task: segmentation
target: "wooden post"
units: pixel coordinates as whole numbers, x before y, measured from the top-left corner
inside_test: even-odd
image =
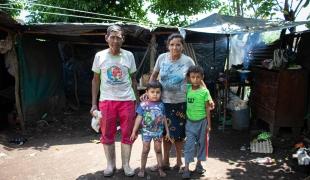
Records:
[[[156,35],[154,34],[152,34],[151,43],[150,59],[150,72],[152,72],[155,65],[156,47],[157,49],[156,39]]]
[[[224,114],[223,125],[223,132],[225,129],[225,127],[227,115],[227,108],[226,110],[228,101],[229,84],[229,61],[230,45],[229,46],[230,38],[230,34],[228,34],[227,37],[227,50],[226,48],[227,55],[226,70],[225,72],[226,76],[226,80],[224,82],[224,88],[225,86],[224,95],[224,101],[223,110]]]
[[[10,50],[6,52],[5,57],[8,61],[12,61],[13,67],[13,74],[15,81],[15,86],[14,84],[15,89],[15,93],[14,91],[15,97],[15,105],[17,110],[19,123],[21,128],[22,134],[25,134],[25,130],[24,117],[21,109],[20,92],[20,90],[19,71],[18,63],[16,51],[14,46],[15,36],[16,35],[13,35],[14,32],[8,30],[8,37],[7,37],[12,44],[12,46]]]

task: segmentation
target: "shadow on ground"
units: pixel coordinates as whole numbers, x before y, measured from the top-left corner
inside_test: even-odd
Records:
[[[299,166],[296,159],[292,159],[292,154],[296,152],[293,145],[296,143],[296,137],[293,137],[292,134],[282,134],[272,139],[274,151],[272,154],[251,153],[249,148],[250,142],[254,137],[250,131],[239,131],[228,129],[224,131],[213,131],[210,142],[209,157],[218,159],[231,165],[231,168],[227,168],[227,179],[284,179],[291,180],[304,179],[310,175],[310,166]],[[256,162],[257,158],[270,157],[276,161],[273,163],[260,164]],[[247,150],[241,150],[241,147],[245,147]],[[212,168],[212,164],[208,167]]]
[[[264,154],[250,153],[248,147],[253,136],[250,131],[237,131],[227,127],[224,132],[216,129],[216,122],[210,135],[209,159],[206,164],[206,173],[202,175],[192,173],[192,179],[243,179],[247,180],[254,179],[277,179],[300,180],[304,179],[310,175],[310,166],[298,166],[296,159],[291,158],[294,152],[293,147],[296,142],[296,138],[289,136],[280,136],[273,139],[274,154]],[[19,135],[13,132],[5,131],[0,132],[0,142],[6,151],[32,149],[40,151],[44,151],[55,145],[64,145],[88,143],[93,140],[99,140],[99,134],[95,133],[90,127],[90,117],[88,110],[85,110],[66,115],[61,119],[49,122],[44,126],[37,126],[29,127],[27,137],[28,141],[21,146],[9,143],[9,139]],[[114,179],[163,179],[158,176],[157,172],[152,172],[148,168],[145,178],[131,177],[126,177],[122,171],[118,169],[113,177],[109,178],[105,178],[102,171],[97,171],[93,173],[79,175],[75,178],[79,180]],[[261,165],[253,161],[258,158],[268,157],[275,159],[275,163]],[[174,170],[167,171],[167,176],[165,179],[182,179],[181,174]],[[157,163],[148,161],[147,165]],[[136,156],[140,156],[139,152],[134,152]],[[239,150],[243,145],[246,150]],[[139,168],[134,169],[137,173]],[[171,158],[175,157],[173,152]],[[118,136],[117,141],[120,141]],[[134,167],[140,167],[138,165]]]
[[[167,175],[165,178],[160,178],[157,172],[153,172],[148,168],[147,167],[145,177],[143,178],[138,177],[135,175],[136,176],[130,177],[126,177],[121,169],[118,169],[115,173],[113,177],[104,177],[103,172],[104,171],[98,171],[94,173],[91,173],[79,176],[77,179],[78,180],[93,180],[110,179],[121,180],[144,179],[150,180],[159,179],[169,179],[173,180],[182,179],[182,174],[180,174],[176,171],[174,170],[170,170],[166,171]],[[207,179],[203,177],[205,176],[203,175],[201,175],[194,172],[191,172],[192,179]],[[136,174],[139,172],[139,168],[136,168],[135,170]]]

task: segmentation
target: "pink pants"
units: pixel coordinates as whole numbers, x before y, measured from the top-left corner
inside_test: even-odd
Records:
[[[117,130],[117,120],[118,118],[120,122],[121,134],[121,143],[126,144],[131,144],[133,143],[130,139],[131,134],[134,126],[135,118],[135,101],[114,101],[106,100],[104,101],[100,101],[99,104],[99,108],[102,113],[102,118],[100,123],[101,133],[101,138],[100,140],[102,144],[113,144],[115,141],[115,137]]]

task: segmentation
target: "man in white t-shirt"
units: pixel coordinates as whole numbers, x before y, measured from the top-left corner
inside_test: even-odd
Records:
[[[135,78],[136,66],[134,57],[132,53],[121,48],[124,38],[123,31],[119,25],[112,25],[107,29],[107,33],[105,39],[109,46],[109,48],[98,52],[95,56],[92,68],[94,74],[92,82],[92,102],[91,113],[98,109],[97,104],[97,96],[100,89],[99,108],[102,114],[102,118],[100,122],[100,126],[102,135],[100,140],[103,145],[105,154],[107,161],[107,167],[104,171],[104,176],[112,176],[116,168],[115,159],[115,136],[117,129],[116,122],[119,118],[121,130],[121,146],[122,166],[126,176],[134,176],[134,171],[130,168],[129,163],[131,153],[132,141],[129,139],[134,125],[135,113],[136,89],[136,82]]]

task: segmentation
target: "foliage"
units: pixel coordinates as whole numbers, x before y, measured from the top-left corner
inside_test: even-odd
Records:
[[[276,4],[275,1],[271,0],[232,0],[234,1],[229,1],[228,3],[223,5],[220,10],[219,9],[220,14],[236,16],[248,17],[252,18],[271,19],[275,14],[276,7],[275,9]]]
[[[250,2],[248,6],[247,5],[247,9],[252,9],[254,12],[254,17],[256,18],[261,17],[263,19],[271,19],[276,13],[274,12],[278,10],[276,6],[276,2],[275,1],[257,0],[251,0],[248,2]]]
[[[146,17],[148,10],[158,16],[157,22],[161,24],[183,26],[189,23],[188,17],[200,13],[202,13],[220,6],[220,0],[197,0],[193,1],[185,0],[130,0],[91,0],[93,1],[85,0],[42,0],[30,1],[22,0],[28,3],[23,3],[23,8],[27,9],[31,14],[27,18],[29,23],[48,22],[115,22],[116,20],[123,21],[126,20],[118,17],[123,17],[135,20],[140,23],[151,23]],[[104,16],[79,12],[69,11],[64,9],[54,8],[52,7],[58,7],[105,14],[109,16]],[[11,2],[11,6],[16,6],[20,0],[6,0]],[[73,16],[84,16],[92,17],[94,18],[72,17]],[[70,14],[71,16],[65,16],[65,14]],[[126,19],[127,21],[131,20]]]
[[[134,0],[130,1],[126,0],[95,0],[91,1],[85,0],[73,0],[69,1],[65,0],[37,0],[36,3],[40,4],[51,5],[59,7],[75,9],[86,11],[99,13],[122,17],[133,19],[137,19],[141,22],[151,23],[146,16],[148,10],[158,16],[158,22],[161,24],[183,26],[189,24],[188,16],[195,15],[198,13],[204,12],[220,6],[219,0],[197,0],[193,1],[185,0]],[[31,10],[33,11],[31,14],[31,22],[99,22],[103,22],[95,19],[87,19],[52,15],[48,14],[38,13],[35,11],[43,11],[57,13],[68,13],[68,11],[39,6],[30,3]],[[81,16],[85,13],[73,13],[77,15]],[[99,18],[108,18],[102,16]],[[92,15],[87,14],[87,16],[94,16]]]
[[[302,0],[294,1],[284,0],[283,4],[282,2],[280,4],[278,0],[232,0],[225,4],[221,7],[220,12],[222,14],[237,16],[257,18],[266,19],[270,19],[274,16],[276,12],[282,12],[285,20],[294,21],[296,17],[299,13],[301,9],[308,6],[310,1],[310,0]]]
[[[262,41],[266,44],[270,44],[279,39],[280,37],[280,31],[265,31],[267,32],[263,32],[261,36],[262,36]]]
[[[91,0],[93,1],[85,0],[36,0],[36,4],[30,3],[29,5],[32,12],[30,14],[30,22],[104,22],[127,21],[132,21],[137,20],[141,21],[146,21],[146,12],[142,8],[143,4],[143,0],[130,0],[132,1],[124,0]],[[60,9],[42,6],[37,4],[49,5],[52,6],[78,10],[99,13],[107,15],[108,16],[101,15],[89,14],[81,12],[76,12]],[[41,11],[48,12],[64,14],[69,14],[77,16],[85,16],[92,17],[94,18],[71,17],[69,16],[45,14],[36,11]],[[116,18],[118,17],[125,17],[123,18]],[[127,17],[129,19],[123,19]]]
[[[21,10],[17,10],[23,8],[25,4],[25,0],[21,0],[16,2],[17,3],[11,3],[11,0],[0,0],[0,3],[5,5],[1,6],[3,7],[7,7],[5,8],[4,9],[0,9],[2,10],[11,16],[15,18],[20,14]],[[5,9],[7,8],[9,8],[8,9]],[[9,9],[10,8],[11,8],[13,9]]]
[[[208,12],[214,9],[219,9],[219,14],[256,18],[269,19],[273,18],[276,12],[282,12],[285,20],[290,20],[294,21],[301,9],[309,5],[310,0],[297,0],[299,1],[285,0],[282,1],[276,0],[197,0],[193,1],[189,0],[90,0],[0,0],[1,4],[6,4],[5,7],[24,9],[29,10],[30,14],[27,18],[29,22],[109,22],[122,21],[138,22],[144,24],[150,25],[150,21],[147,17],[147,12],[152,12],[156,18],[159,24],[182,26],[189,24],[189,18],[190,16]],[[51,6],[104,14],[105,15],[89,14],[83,12],[71,11],[51,7]],[[18,16],[20,10],[4,10],[14,17]],[[75,16],[87,16],[91,18],[74,17],[66,16],[63,14],[69,14]],[[57,15],[52,13],[60,13]]]
[[[211,10],[215,8],[218,8],[221,4],[219,0],[197,0],[193,1],[189,0],[168,0],[170,1],[164,0],[148,0],[150,4],[147,10],[149,10],[153,13],[159,16],[157,21],[161,24],[165,24],[183,26],[187,25],[189,23],[188,16],[195,15],[199,13],[208,12],[206,11]]]

